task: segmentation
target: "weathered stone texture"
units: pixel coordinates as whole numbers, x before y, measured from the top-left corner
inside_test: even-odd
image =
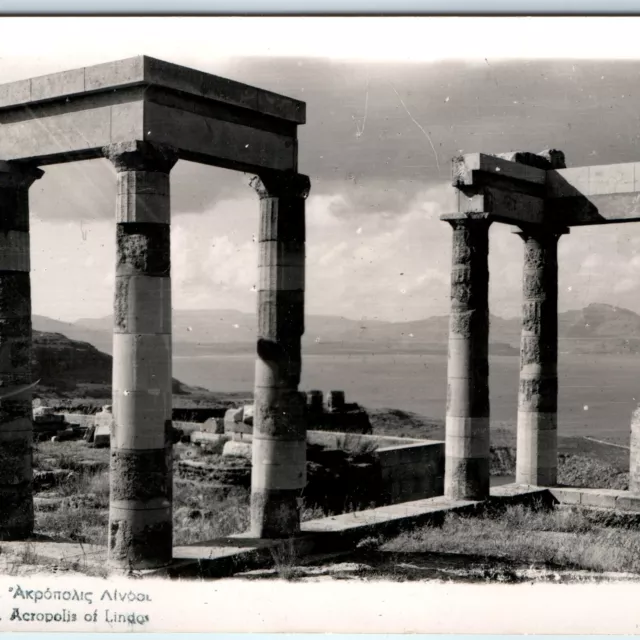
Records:
[[[0,166],[0,241],[2,252],[2,263],[0,273],[0,389],[31,384],[31,287],[29,269],[29,188],[44,172],[32,166],[2,162]],[[32,395],[30,390],[0,401],[0,539],[18,539],[30,536],[33,532],[34,520],[32,486]]]
[[[490,403],[488,382],[485,376],[478,374],[476,376],[464,379],[449,379],[447,386],[447,415],[457,417],[485,417],[490,415]]]
[[[145,275],[159,277],[168,277],[170,273],[170,228],[169,224],[144,223],[122,223],[117,225],[117,254],[116,275]]]
[[[34,519],[32,482],[23,482],[19,484],[0,485],[0,540],[19,540],[27,538],[33,533]]]
[[[128,564],[135,568],[162,566],[171,560],[172,520],[171,506],[172,492],[173,445],[170,435],[171,401],[171,337],[170,230],[170,192],[169,173],[179,157],[174,148],[134,141],[110,146],[103,151],[119,171],[116,216],[117,239],[116,284],[114,298],[114,380],[113,387],[114,419],[111,457],[110,560],[118,565]]]
[[[31,290],[30,277],[29,273],[21,272],[6,272],[0,272],[0,317],[8,319],[28,317],[31,315]]]
[[[157,172],[168,174],[177,162],[179,157],[178,150],[170,146],[138,140],[127,142],[116,143],[103,148],[103,153],[114,165],[118,172]],[[136,188],[138,177],[134,181],[129,183],[129,187]],[[119,195],[124,196],[126,191],[122,190]]]
[[[167,498],[168,481],[167,456],[165,448],[145,451],[117,450],[111,450],[110,472],[115,479],[111,484],[111,500],[119,500],[144,501],[160,498]]]
[[[558,342],[557,315],[558,283],[557,244],[562,231],[554,228],[526,229],[519,233],[524,241],[522,328],[520,355],[521,370],[518,399],[518,430],[516,482],[540,485],[555,485],[557,476],[557,422],[556,418],[558,389],[557,370]]]
[[[29,335],[11,336],[2,333],[0,328],[0,374],[13,373],[13,374],[30,376],[31,372],[31,341]]]
[[[297,390],[301,371],[301,337],[304,332],[305,199],[309,191],[309,178],[293,173],[270,173],[253,179],[251,183],[260,198],[259,252],[258,333],[253,426],[254,440],[254,467],[252,475],[252,532],[259,537],[290,536],[299,530],[299,510],[296,499],[300,489],[298,476],[287,471],[305,468],[306,449],[298,444],[304,442],[306,431],[306,397]],[[288,460],[285,468],[279,460]]]
[[[530,379],[520,379],[519,384],[519,400],[518,407],[519,411],[528,411],[553,412],[557,410],[557,403],[558,381],[556,377],[541,378],[537,377]]]
[[[172,524],[171,519],[137,526],[138,522],[133,523],[129,520],[112,518],[109,525],[109,559],[111,563],[126,568],[136,568],[140,569],[161,567],[170,563],[172,558]]]
[[[271,289],[258,291],[258,302],[259,318],[258,331],[260,337],[278,340],[281,337],[285,338],[292,335],[302,335],[304,331],[304,302],[305,298],[304,291]]]
[[[0,441],[0,487],[7,487],[19,485],[26,482],[31,482],[33,474],[32,469],[32,441],[31,434],[25,433],[22,439],[4,440]]]
[[[300,530],[301,490],[253,490],[251,497],[251,511],[252,535],[261,538],[280,538],[284,535],[296,535]]]
[[[450,333],[448,355],[448,366],[445,481],[445,493],[448,497],[463,499],[484,499],[489,495],[489,437],[485,429],[490,412],[488,347],[489,331],[488,287],[489,280],[488,261],[488,235],[490,223],[487,219],[461,218],[449,221],[453,228],[453,249],[452,253]]]
[[[536,334],[540,334],[545,333],[551,337],[557,336],[557,323],[547,322],[547,319],[557,313],[557,290],[555,291],[550,287],[546,287],[547,296],[546,300],[524,299],[522,306],[522,316],[523,330],[529,332]]]
[[[299,392],[290,390],[279,392],[274,392],[268,388],[256,387],[253,424],[253,434],[286,440],[296,440],[304,438],[306,431],[306,407]]]
[[[490,462],[488,456],[484,457],[464,458],[447,457],[445,461],[445,490],[447,498],[465,500],[484,500],[489,496],[490,470]]]
[[[468,309],[464,310],[458,309],[452,310],[449,322],[450,333],[468,339],[479,337],[477,341],[479,344],[483,343],[483,337],[485,333],[488,335],[489,318],[488,308],[482,308],[478,309]]]

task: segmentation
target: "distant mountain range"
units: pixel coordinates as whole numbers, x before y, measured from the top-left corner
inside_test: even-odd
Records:
[[[410,322],[389,322],[378,320],[358,321],[335,316],[308,315],[302,347],[306,353],[363,352],[383,352],[446,353],[448,334],[448,316],[438,316]],[[571,310],[559,314],[559,347],[561,352],[622,354],[640,353],[640,315],[629,310],[604,304],[593,303],[581,310]],[[175,355],[190,355],[198,353],[236,353],[251,352],[255,349],[256,319],[254,314],[230,310],[173,310],[173,340]],[[71,339],[90,343],[103,352],[112,353],[112,316],[93,319],[81,319],[72,323],[62,322],[43,316],[34,315],[33,322],[34,330],[61,333]],[[491,316],[491,352],[495,354],[518,355],[521,325],[519,318],[507,319]]]

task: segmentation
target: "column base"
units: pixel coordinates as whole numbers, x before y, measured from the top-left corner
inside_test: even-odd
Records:
[[[490,497],[490,462],[488,458],[447,458],[445,460],[445,498],[457,500],[484,500]]]
[[[544,487],[552,487],[557,485],[557,468],[540,468],[532,470],[526,469],[521,469],[517,467],[515,479],[516,484],[523,484]]]
[[[171,563],[173,543],[172,534],[172,510],[170,506],[159,509],[135,510],[111,508],[110,513],[109,538],[109,566],[125,569],[150,569],[164,567]]]
[[[34,531],[34,512],[31,482],[25,482],[18,485],[0,486],[0,539],[5,541],[26,539],[32,536]]]
[[[253,537],[262,538],[284,538],[297,535],[300,531],[300,510],[299,501],[301,494],[301,489],[295,490],[263,490],[253,491],[251,497],[251,533]]]

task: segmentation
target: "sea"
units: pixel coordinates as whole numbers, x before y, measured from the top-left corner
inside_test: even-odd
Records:
[[[446,355],[339,354],[341,355],[303,355],[303,371],[300,389],[345,390],[347,400],[372,408],[394,408],[417,413],[430,418],[443,418],[446,410]],[[640,357],[628,355],[561,355],[559,359],[559,434],[572,436],[579,435],[605,439],[610,442],[628,445],[631,415],[640,401]],[[220,392],[247,391],[253,388],[254,360],[253,355],[174,356],[173,375],[184,382]],[[491,356],[490,362],[491,421],[516,423],[519,359],[511,356]]]

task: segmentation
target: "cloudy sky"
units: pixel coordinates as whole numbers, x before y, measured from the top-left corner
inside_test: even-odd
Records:
[[[402,321],[447,313],[449,292],[450,228],[437,217],[453,210],[449,159],[458,152],[563,149],[569,166],[640,161],[640,20],[633,18],[546,18],[244,19],[202,18],[0,18],[0,83],[145,54],[259,86],[307,101],[307,124],[300,128],[300,170],[311,177],[312,189],[307,205],[308,235],[307,312]],[[111,311],[113,285],[115,176],[106,160],[46,167],[46,175],[31,188],[33,312],[65,320],[106,315]],[[172,235],[174,307],[185,309],[232,308],[251,312],[255,307],[257,202],[243,175],[180,161],[172,173]],[[592,302],[606,302],[640,311],[640,225],[631,224],[576,230],[561,240],[561,309],[578,308]],[[509,227],[495,225],[491,232],[491,312],[508,317],[519,314],[522,243]]]

